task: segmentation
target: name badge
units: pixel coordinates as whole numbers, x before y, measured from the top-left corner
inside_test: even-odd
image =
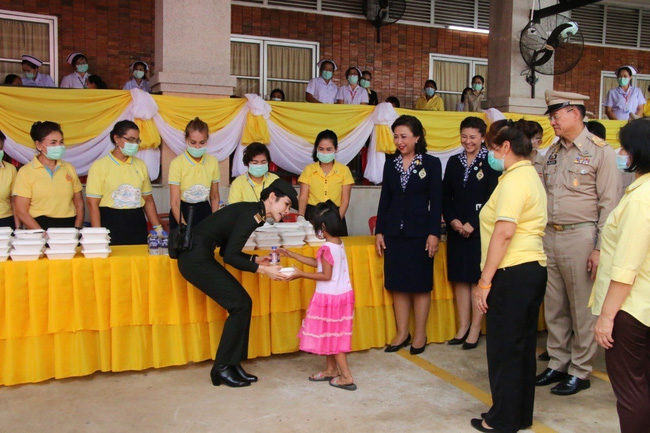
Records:
[[[427,174],[425,170],[426,169],[422,169],[419,173],[419,176],[422,180],[423,179],[425,178]]]
[[[558,164],[557,163],[557,153],[554,153],[550,155],[547,161],[547,166],[554,165]]]
[[[482,170],[482,169],[478,171],[476,177],[479,181],[483,179],[484,175],[483,171]]]

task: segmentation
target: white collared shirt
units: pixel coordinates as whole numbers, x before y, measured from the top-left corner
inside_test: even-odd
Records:
[[[351,104],[358,105],[363,103],[367,104],[369,102],[368,91],[362,87],[358,85],[353,89],[350,84],[340,86],[336,98],[338,100],[342,100],[344,104]]]
[[[75,71],[65,76],[62,80],[60,86],[62,88],[73,88],[82,89],[87,87],[88,78],[91,74],[86,73],[82,76],[80,76]]]
[[[22,80],[23,86],[44,87],[57,87],[50,75],[38,73],[34,79],[30,79],[24,76],[23,75]]]
[[[148,80],[142,79],[140,84],[138,86],[138,84],[135,78],[133,78],[124,84],[123,90],[130,90],[136,88],[137,88],[145,92],[151,93],[150,92],[150,86]]]
[[[322,77],[315,77],[310,80],[305,91],[310,94],[321,103],[327,103],[331,104],[336,103],[336,98],[338,91],[338,86],[331,80],[327,84]]]

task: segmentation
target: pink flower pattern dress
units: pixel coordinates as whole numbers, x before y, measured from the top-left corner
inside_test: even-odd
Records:
[[[332,265],[332,278],[328,281],[317,281],[315,293],[312,298],[298,336],[300,340],[300,350],[320,355],[331,355],[351,351],[351,342],[354,308],[354,292],[351,284],[345,246],[327,242],[317,251],[318,272],[322,272],[322,261],[326,261]]]

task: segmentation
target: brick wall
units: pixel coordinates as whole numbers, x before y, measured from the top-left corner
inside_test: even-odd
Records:
[[[87,56],[89,64],[89,72],[98,75],[107,82],[109,88],[121,88],[130,78],[128,66],[134,59],[141,59],[152,65],[154,54],[154,0],[92,0],[0,0],[0,9],[37,14],[58,16],[58,29],[59,79],[71,72],[72,68],[65,60],[69,52],[80,51]]]
[[[391,95],[398,96],[403,108],[413,107],[429,74],[429,53],[487,58],[487,35],[476,34],[418,26],[396,24],[381,28],[381,43],[376,43],[376,30],[367,20],[289,11],[232,5],[232,34],[238,34],[313,41],[319,42],[321,57],[334,59],[341,69],[335,73],[334,80],[344,81],[345,69],[350,66],[356,66],[373,72],[373,87],[378,93],[380,101]]]

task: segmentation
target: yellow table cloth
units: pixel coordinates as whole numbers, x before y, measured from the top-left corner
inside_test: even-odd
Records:
[[[166,256],[149,256],[146,246],[115,246],[109,259],[85,259],[80,253],[73,260],[53,261],[44,258],[29,262],[0,262],[0,384],[9,385],[85,375],[98,371],[140,370],[203,361],[214,357],[227,313],[201,292],[185,281],[178,270],[177,263]],[[249,358],[298,351],[297,332],[315,287],[314,281],[301,279],[290,282],[276,282],[259,275],[228,269],[240,280],[253,299],[253,312],[249,349]],[[344,237],[356,299],[352,349],[359,350],[384,346],[394,337],[395,329],[391,294],[383,289],[383,258],[376,256],[373,237]],[[441,342],[452,338],[456,330],[453,294],[446,277],[445,243],[441,247],[435,261],[433,301],[428,326],[428,339],[432,342]],[[299,253],[315,256],[316,248],[304,246]],[[283,257],[283,265],[302,265]]]

